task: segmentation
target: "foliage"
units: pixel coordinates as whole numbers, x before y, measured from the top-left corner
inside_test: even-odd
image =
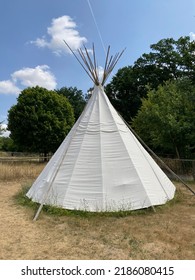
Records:
[[[116,109],[123,117],[127,122],[130,122],[131,118],[135,116],[137,112],[141,105],[142,92],[138,90],[137,82],[136,81],[136,77],[134,76],[134,72],[133,67],[129,66],[130,67],[125,67],[119,70],[115,76],[113,78],[110,84],[109,84],[105,87],[105,91],[109,98],[111,102]]]
[[[162,39],[157,43],[150,46],[152,50],[149,54],[144,53],[134,64],[133,70],[137,73],[139,79],[139,83],[143,90],[146,85],[150,85],[151,88],[156,88],[165,81],[178,79],[181,78],[187,78],[194,81],[195,73],[195,59],[194,55],[195,47],[195,41],[190,41],[190,37],[186,36],[187,37],[181,37],[177,40],[172,39],[174,38]]]
[[[3,121],[1,122],[0,123],[0,134],[1,136],[4,131],[4,128],[2,126]]]
[[[11,107],[8,116],[8,129],[11,133],[10,136],[14,141],[14,142],[22,151],[37,152],[44,153],[45,155],[50,152],[55,152],[59,145],[63,140],[71,128],[74,122],[73,110],[71,105],[65,97],[60,95],[55,92],[36,86],[38,87],[28,88],[22,91],[17,100],[17,104]]]
[[[15,148],[13,140],[9,137],[0,137],[0,150],[5,151],[16,151],[16,146]]]
[[[136,60],[133,66],[125,67],[119,70],[112,80],[110,84],[107,85],[106,92],[114,106],[119,111],[126,121],[130,121],[136,114],[141,105],[141,98],[146,97],[147,93],[147,88],[149,85],[151,89],[156,89],[166,81],[187,78],[191,80],[194,84],[195,78],[195,41],[190,41],[190,37],[186,36],[187,37],[181,37],[177,40],[172,39],[174,38],[163,39],[156,43],[151,45],[151,50],[148,54],[144,53],[141,57]]]
[[[147,97],[143,99],[141,108],[133,121],[133,125],[140,136],[144,140],[155,148],[161,147],[160,148],[167,152],[173,152],[178,157],[190,157],[195,151],[194,142],[195,144],[195,89],[189,80],[185,80],[181,81],[174,81],[166,82],[163,86],[159,86],[157,90],[149,90]]]
[[[63,87],[60,89],[55,91],[57,92],[57,93],[62,95],[66,97],[72,106],[74,110],[75,121],[76,120],[77,120],[82,112],[84,108],[86,103],[85,99],[81,90],[78,90],[75,86],[74,88],[72,87],[66,88],[68,87]]]

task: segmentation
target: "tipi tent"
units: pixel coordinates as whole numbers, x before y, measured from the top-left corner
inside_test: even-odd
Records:
[[[112,70],[121,55],[117,54],[114,58],[108,59],[109,52],[108,50],[102,83],[99,80],[96,69],[96,62],[91,59],[87,50],[85,54],[80,50],[80,54],[84,62],[82,65],[95,83],[94,89],[90,98],[82,114],[58,149],[34,183],[26,195],[37,203],[44,204],[53,205],[68,209],[72,209],[92,211],[109,211],[130,210],[143,208],[151,206],[163,204],[174,197],[175,188],[173,184],[159,167],[130,130],[111,104],[104,91],[103,86],[108,75]],[[74,54],[80,62],[79,58]]]

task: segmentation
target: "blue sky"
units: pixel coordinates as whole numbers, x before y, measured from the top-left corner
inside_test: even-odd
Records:
[[[12,105],[16,104],[20,91],[29,86],[34,86],[38,85],[51,89],[58,89],[64,86],[69,87],[71,86],[76,87],[86,93],[92,84],[88,77],[76,60],[67,50],[63,41],[64,38],[71,46],[75,50],[84,43],[87,48],[91,48],[93,42],[95,44],[97,60],[99,66],[103,65],[105,60],[105,54],[89,5],[90,4],[104,44],[106,48],[111,44],[111,51],[113,54],[126,48],[126,50],[113,72],[113,76],[119,68],[130,65],[145,52],[149,52],[151,44],[157,43],[160,39],[174,37],[172,38],[177,39],[181,36],[191,35],[194,40],[195,36],[195,0],[27,0],[0,0],[0,27],[1,43],[0,60],[1,64],[0,71],[0,121],[7,121],[7,112]]]

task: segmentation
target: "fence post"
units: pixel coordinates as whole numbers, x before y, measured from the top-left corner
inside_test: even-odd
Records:
[[[194,181],[195,179],[195,161],[192,161],[192,174]]]

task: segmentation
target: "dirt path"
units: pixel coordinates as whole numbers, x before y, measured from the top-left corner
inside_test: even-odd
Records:
[[[195,239],[194,235],[195,227],[195,215],[194,198],[190,195],[186,193],[182,202],[174,205],[165,207],[155,213],[148,213],[144,215],[134,215],[121,218],[111,217],[95,217],[87,218],[72,216],[57,217],[41,213],[39,220],[33,223],[32,219],[34,214],[32,209],[18,205],[13,197],[21,189],[21,183],[11,182],[0,182],[0,259],[195,259]]]
[[[102,255],[102,248],[108,246],[97,243],[95,240],[96,231],[92,229],[91,234],[91,239],[85,231],[88,227],[88,221],[81,218],[73,217],[59,217],[49,216],[42,213],[41,217],[38,221],[34,222],[32,220],[34,214],[32,210],[16,204],[14,196],[21,189],[21,183],[10,182],[8,183],[0,183],[0,259],[82,259],[101,258],[107,258],[109,255],[107,248]],[[121,249],[118,249],[116,255],[113,249],[113,258],[117,259],[121,257],[125,258],[126,256]]]
[[[13,197],[19,190],[21,184],[12,182],[10,183],[1,183],[0,186],[0,223],[0,241],[1,245],[0,252],[0,259],[23,259],[31,257],[29,256],[36,258],[36,254],[38,257],[40,242],[42,234],[38,224],[33,223],[31,219],[31,215],[30,210],[17,205],[16,204]]]

